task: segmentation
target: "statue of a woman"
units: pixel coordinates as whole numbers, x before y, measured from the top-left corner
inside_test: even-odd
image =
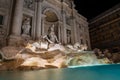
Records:
[[[30,22],[30,18],[26,18],[23,23],[22,27],[23,33],[21,34],[29,35],[30,33],[30,27],[31,29]]]

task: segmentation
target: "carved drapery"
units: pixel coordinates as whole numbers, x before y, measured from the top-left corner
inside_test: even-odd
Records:
[[[31,32],[32,25],[31,27],[32,18],[31,17],[23,16],[22,27],[21,26],[22,32],[20,33],[25,34],[30,36]]]

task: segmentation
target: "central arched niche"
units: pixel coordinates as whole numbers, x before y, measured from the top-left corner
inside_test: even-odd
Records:
[[[49,10],[45,12],[46,18],[45,16],[46,21],[51,22],[57,22],[58,21],[58,17],[57,16],[53,11]]]
[[[59,37],[59,32],[58,34],[59,30],[58,31],[59,27],[58,29],[59,25],[59,20],[58,16],[55,12],[51,10],[48,10],[44,12],[45,17],[44,21],[45,20],[44,26],[44,30],[45,32],[43,33],[48,34],[48,30],[50,26],[51,27],[52,25],[56,26],[54,28],[55,33],[58,39]]]

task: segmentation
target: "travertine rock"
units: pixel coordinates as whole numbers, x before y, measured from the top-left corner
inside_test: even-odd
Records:
[[[6,61],[2,62],[2,65],[0,66],[0,70],[16,70],[18,66],[19,67],[21,64],[21,62],[22,64],[24,60],[20,59],[16,59],[14,60]]]
[[[112,60],[115,64],[116,63],[120,62],[120,53],[113,53]]]
[[[2,58],[6,60],[15,59],[16,55],[19,53],[19,49],[17,47],[7,46],[8,47],[3,47],[0,52],[0,53],[2,56]]]
[[[94,51],[78,51],[79,49],[73,47],[75,46],[66,46],[68,47],[63,46],[60,44],[50,44],[48,50],[47,47],[48,43],[44,43],[44,42],[42,43],[46,45],[42,47],[41,48],[41,44],[38,42],[34,42],[32,43],[28,43],[26,47],[20,48],[20,49],[16,47],[8,46],[1,49],[1,58],[2,56],[5,60],[9,60],[7,61],[1,61],[0,66],[0,70],[36,70],[40,69],[55,68],[61,68],[69,66],[85,65],[89,65],[104,64],[109,64],[109,59],[105,58],[99,59],[97,59],[96,55],[92,52]],[[117,54],[112,57],[112,58],[114,62],[119,62],[119,54]],[[78,46],[77,43],[76,46]],[[42,52],[43,51],[45,52]]]
[[[65,47],[60,44],[54,44],[50,47],[49,47],[48,51],[52,51],[56,50],[65,51]]]
[[[39,57],[32,57],[27,59],[24,61],[25,62],[20,65],[23,66],[34,66],[41,67],[45,67],[46,63],[47,65],[47,60],[43,59]]]

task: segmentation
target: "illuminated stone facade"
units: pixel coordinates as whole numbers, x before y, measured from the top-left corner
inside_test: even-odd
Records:
[[[23,38],[23,36],[27,38],[28,39],[36,40],[41,38],[43,36],[48,34],[48,30],[50,26],[54,25],[55,27],[55,33],[59,41],[63,44],[73,44],[77,42],[81,43],[82,44],[87,44],[89,49],[90,49],[89,35],[88,28],[88,23],[86,18],[79,14],[78,13],[75,9],[74,1],[70,0],[0,0],[0,45],[1,47],[7,45],[7,44],[12,45],[16,44],[16,42],[17,42]]]
[[[117,5],[103,13],[92,20],[90,21],[89,30],[90,30],[91,44],[92,48],[97,48],[95,47],[100,48],[108,48],[119,47],[120,45],[120,4]]]

